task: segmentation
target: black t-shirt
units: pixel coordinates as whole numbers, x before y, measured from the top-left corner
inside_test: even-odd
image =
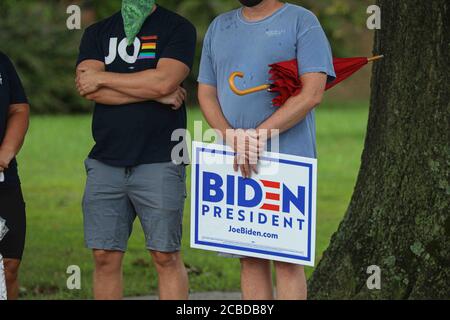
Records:
[[[10,59],[4,54],[0,52],[0,146],[2,143],[6,132],[9,109],[11,105],[16,104],[28,103],[21,81]],[[0,187],[6,187],[15,186],[20,184],[17,168],[17,163],[15,159],[13,159],[4,173],[5,181],[0,183]]]
[[[194,60],[196,40],[196,29],[189,21],[175,13],[158,6],[156,10],[148,17],[136,39],[134,45],[127,47],[122,16],[120,12],[87,28],[82,39],[77,65],[85,60],[98,60],[104,62],[106,71],[118,73],[132,73],[156,68],[159,58],[171,58],[181,61],[191,68]],[[180,142],[171,141],[172,132],[177,129],[186,129],[186,110],[185,106],[176,111],[172,110],[169,106],[153,101],[142,102],[118,106],[110,106],[96,103],[94,112],[92,129],[95,145],[91,152],[89,157],[113,166],[127,167],[136,165],[171,161],[172,148]]]

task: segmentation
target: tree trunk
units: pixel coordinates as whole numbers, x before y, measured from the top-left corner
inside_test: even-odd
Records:
[[[310,281],[310,299],[450,299],[450,245],[449,176],[450,154],[449,140],[450,36],[450,3],[446,0],[378,0],[382,13],[382,29],[376,32],[374,54],[386,54],[385,60],[375,63],[372,81],[372,93],[369,120],[361,167],[354,193],[347,212]],[[371,264],[381,268],[381,290],[369,290],[366,284],[369,277],[367,269]]]

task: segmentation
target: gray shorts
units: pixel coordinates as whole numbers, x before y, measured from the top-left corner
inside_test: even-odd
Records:
[[[126,252],[128,240],[131,234],[134,220],[138,216],[145,234],[146,246],[149,250],[164,252],[174,252],[179,251],[181,246],[183,211],[186,196],[185,173],[185,167],[181,165],[176,165],[171,162],[141,165],[129,168],[113,167],[93,159],[87,159],[85,163],[87,178],[83,204],[85,241],[87,248],[120,251]]]

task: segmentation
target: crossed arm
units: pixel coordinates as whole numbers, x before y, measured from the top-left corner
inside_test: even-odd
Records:
[[[79,93],[84,97],[95,102],[107,105],[118,105],[153,100],[158,101],[164,104],[171,105],[173,109],[178,109],[182,104],[186,97],[186,91],[179,86],[188,76],[190,69],[183,63],[174,59],[163,58],[159,60],[158,64],[156,69],[126,74],[118,73],[106,72],[104,63],[96,60],[86,60],[80,63],[77,69],[77,73],[76,82]]]
[[[297,96],[289,98],[286,103],[261,124],[252,131],[239,130],[239,128],[232,128],[223,115],[218,99],[217,90],[215,87],[203,84],[199,85],[198,97],[203,114],[211,127],[215,129],[224,139],[238,154],[235,160],[235,170],[241,169],[242,174],[246,177],[250,177],[252,171],[257,173],[257,160],[266,140],[274,137],[288,130],[293,127],[305,118],[308,113],[321,103],[325,89],[327,78],[327,74],[317,73],[309,73],[301,76],[302,86],[302,92]]]

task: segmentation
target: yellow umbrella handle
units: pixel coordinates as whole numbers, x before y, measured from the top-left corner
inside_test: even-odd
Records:
[[[229,84],[232,91],[236,94],[241,96],[251,94],[256,92],[263,91],[270,89],[271,85],[269,84],[261,85],[256,87],[243,90],[238,89],[235,84],[235,78],[237,77],[242,78],[244,77],[244,73],[240,72],[234,72],[230,75],[229,80]]]
[[[377,55],[379,56],[375,56],[367,59],[369,63],[370,62],[373,62],[381,59],[384,58],[384,55]]]

